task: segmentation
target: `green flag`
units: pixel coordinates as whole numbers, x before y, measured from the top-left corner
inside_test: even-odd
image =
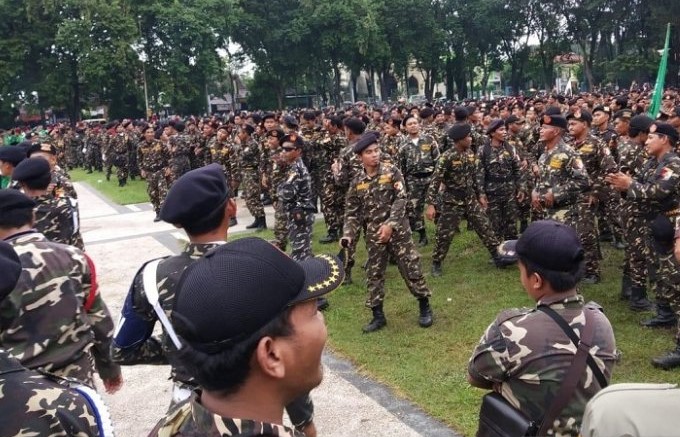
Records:
[[[660,110],[664,89],[664,83],[666,74],[669,50],[670,28],[670,24],[668,22],[664,48],[659,67],[652,101],[649,110],[648,115],[653,118],[656,118]]]

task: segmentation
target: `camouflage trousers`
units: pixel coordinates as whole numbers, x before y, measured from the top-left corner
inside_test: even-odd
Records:
[[[344,213],[345,191],[334,183],[332,175],[330,173],[322,179],[322,183],[320,195],[321,197],[321,208],[327,228],[329,232],[335,231],[339,234],[342,230],[343,225]]]
[[[101,172],[103,168],[102,161],[101,151],[98,144],[88,146],[85,154],[84,163],[84,168],[88,171],[96,170]]]
[[[153,172],[146,172],[147,191],[150,201],[156,213],[160,213],[161,206],[168,192],[168,187],[163,168],[161,170]]]
[[[493,231],[500,239],[507,240],[517,239],[517,225],[518,209],[514,191],[503,191],[496,193],[487,193],[488,206],[486,210],[486,213],[491,223]]]
[[[416,297],[428,297],[432,294],[425,281],[420,264],[420,255],[416,249],[409,229],[404,229],[407,223],[403,223],[399,228],[394,230],[389,242],[385,244],[378,242],[378,228],[369,227],[366,231],[365,238],[368,257],[366,271],[368,295],[366,306],[372,308],[382,304],[385,296],[384,285],[386,268],[390,254],[397,260],[398,269],[410,292]]]
[[[110,163],[116,167],[116,176],[119,181],[126,181],[128,177],[129,171],[128,154],[117,154],[113,153],[110,157]],[[111,174],[110,166],[107,170],[107,175]]]
[[[679,322],[676,328],[675,338],[677,342],[680,342],[680,266],[676,260],[672,249],[668,252],[662,253],[657,253],[658,265],[657,273],[658,289],[661,298],[667,301],[670,305],[672,309],[678,317]]]
[[[135,146],[129,155],[129,161],[128,166],[129,172],[129,176],[133,179],[136,177],[140,176],[140,171],[137,158],[137,147]]]
[[[168,187],[171,187],[174,182],[180,177],[187,172],[191,170],[190,166],[189,157],[182,155],[173,157],[169,161],[169,169],[170,169],[168,177]]]
[[[298,261],[302,261],[308,258],[312,257],[311,238],[312,232],[312,228],[314,221],[314,213],[308,212],[302,212],[302,219],[298,221],[294,218],[294,214],[290,212],[287,215],[288,236],[291,246],[291,259]]]
[[[649,229],[646,219],[636,212],[636,206],[630,201],[622,199],[620,213],[624,239],[627,245],[624,252],[623,271],[624,276],[628,276],[631,280],[633,286],[640,287],[647,287],[648,271],[647,266],[649,255],[648,241]]]
[[[409,223],[412,231],[418,231],[424,228],[424,210],[426,194],[432,177],[418,177],[410,176],[405,179],[408,193],[407,211]]]
[[[274,219],[275,219],[274,230],[274,244],[283,251],[285,251],[288,243],[288,216],[284,208],[282,203],[273,197]]]
[[[261,196],[260,173],[255,169],[243,169],[242,174],[241,186],[243,190],[243,195],[246,206],[251,215],[256,218],[265,216],[264,207],[262,203]]]
[[[623,231],[621,221],[621,197],[619,193],[613,190],[611,190],[606,192],[604,197],[598,204],[598,218],[602,217],[603,221],[598,221],[598,224],[602,225],[606,225],[609,229],[615,241],[624,241]],[[600,230],[603,228],[600,225]]]
[[[574,225],[577,234],[584,250],[585,260],[585,276],[592,275],[599,276],[600,272],[600,257],[601,259],[600,245],[596,220],[596,212],[597,210],[595,205],[591,205],[586,197],[578,202],[575,206],[575,213],[573,217]]]
[[[445,192],[442,196],[440,215],[437,224],[435,239],[435,245],[432,256],[433,262],[440,262],[444,260],[447,254],[457,228],[462,218],[466,218],[468,222],[479,237],[487,250],[494,256],[501,241],[494,232],[490,221],[484,210],[474,197],[457,198]]]

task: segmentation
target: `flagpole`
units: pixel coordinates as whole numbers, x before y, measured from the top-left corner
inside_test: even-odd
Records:
[[[664,90],[664,83],[666,74],[669,50],[670,32],[670,23],[668,23],[663,52],[659,66],[653,97],[648,114],[650,117],[654,118],[658,115],[661,105],[662,98]]]

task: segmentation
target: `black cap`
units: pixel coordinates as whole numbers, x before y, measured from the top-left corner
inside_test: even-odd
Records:
[[[523,122],[524,120],[517,116],[513,114],[506,119],[505,120],[505,125],[507,126],[514,123],[519,122]]]
[[[41,152],[48,153],[52,155],[57,155],[57,151],[55,146],[49,143],[36,143],[29,148],[27,152],[27,157],[31,157],[32,153]]]
[[[639,132],[648,132],[650,127],[654,122],[654,120],[648,116],[643,114],[641,115],[637,115],[631,118],[630,123],[630,128]]]
[[[368,147],[378,142],[380,135],[377,131],[366,131],[353,146],[353,151],[358,154],[364,151]]]
[[[679,136],[677,130],[671,125],[667,123],[656,122],[651,125],[649,129],[649,133],[654,133],[659,135],[663,135],[669,137],[672,146],[675,146],[675,144],[678,140]]]
[[[31,209],[36,206],[36,203],[30,198],[18,190],[10,189],[2,189],[0,192],[0,217],[5,212],[10,212],[16,210],[27,209]]]
[[[543,114],[546,115],[560,115],[562,114],[561,110],[559,106],[549,106],[544,110]]]
[[[533,222],[529,225],[519,239],[506,241],[499,248],[499,254],[506,256],[516,256],[524,258],[534,264],[548,270],[562,272],[568,272],[575,271],[584,259],[584,251],[577,235],[572,227],[553,220],[542,220]]]
[[[190,171],[182,176],[173,184],[166,197],[160,213],[160,218],[169,223],[183,226],[189,224],[196,224],[207,218],[211,213],[223,207],[229,196],[229,191],[223,169],[219,164],[215,163]]]
[[[17,181],[26,183],[37,188],[48,185],[51,180],[51,170],[48,161],[39,157],[25,159],[17,165],[12,175],[12,179]]]
[[[490,123],[486,131],[486,134],[489,135],[493,134],[494,132],[505,125],[502,119],[495,119],[490,122]]]
[[[594,114],[599,111],[599,112],[603,112],[607,114],[608,115],[610,115],[611,111],[609,107],[610,106],[599,105],[595,107],[594,108],[592,112]]]
[[[633,117],[633,113],[631,109],[625,108],[624,109],[618,110],[614,115],[614,119],[625,119],[629,120]]]
[[[567,128],[567,121],[565,117],[560,114],[544,114],[542,120],[542,124],[546,125],[553,126],[566,130]]]
[[[588,124],[592,123],[592,116],[590,112],[585,110],[577,110],[573,112],[568,113],[566,117],[567,120],[573,119],[584,122]]]
[[[451,127],[448,132],[448,135],[452,140],[457,141],[462,139],[470,135],[471,131],[471,126],[467,123],[460,124],[456,124]]]
[[[292,116],[288,115],[289,116],[285,116],[283,120],[285,125],[288,127],[298,127],[298,122],[296,118]]]
[[[0,148],[0,161],[6,162],[11,164],[16,167],[20,162],[26,158],[26,151],[23,147],[19,146],[4,146]]]
[[[6,296],[13,291],[22,271],[22,266],[19,258],[17,254],[9,243],[0,240],[0,271],[3,274],[0,274],[0,301],[4,300]]]
[[[259,238],[248,237],[222,245],[190,265],[183,274],[178,284],[172,317],[177,333],[194,348],[207,353],[217,353],[234,345],[255,333],[287,308],[302,302],[313,300],[337,288],[344,280],[344,271],[338,259],[330,255],[321,255],[297,262],[269,243]]]
[[[298,134],[294,133],[290,133],[284,136],[283,136],[281,140],[281,144],[288,143],[292,143],[295,148],[300,149],[304,146],[304,142],[303,140]]]

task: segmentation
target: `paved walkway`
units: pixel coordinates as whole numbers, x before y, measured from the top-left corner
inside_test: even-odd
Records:
[[[142,204],[122,206],[109,203],[87,184],[75,183],[80,202],[81,228],[87,250],[97,265],[101,292],[113,316],[117,319],[130,282],[139,266],[147,259],[179,252],[186,237],[183,232],[165,223],[153,223],[154,214],[150,204]],[[367,437],[390,436],[411,437],[420,436],[445,437],[458,435],[407,401],[395,397],[388,388],[356,373],[351,364],[326,351],[323,357],[325,376],[322,385],[312,392],[316,410],[315,419],[320,436],[342,437],[357,436]],[[171,386],[168,366],[139,366],[123,367],[124,387],[113,396],[103,395],[112,413],[117,436],[145,436],[166,410],[169,403]],[[252,220],[243,204],[239,204],[238,215],[239,225],[230,229],[230,233],[242,232]],[[268,223],[273,224],[273,209],[267,208]]]

